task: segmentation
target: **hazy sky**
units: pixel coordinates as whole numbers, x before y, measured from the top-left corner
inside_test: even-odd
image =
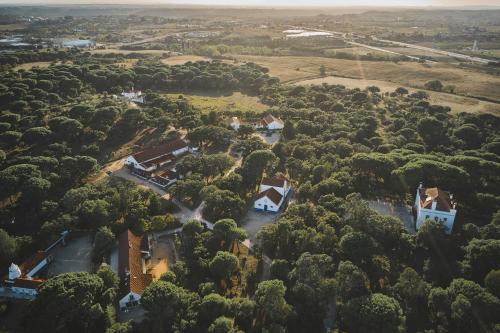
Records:
[[[500,0],[407,0],[403,1],[399,0],[327,0],[134,0],[40,0],[0,0],[0,4],[22,4],[26,3],[35,4],[49,4],[98,3],[113,4],[128,3],[137,5],[140,4],[191,4],[214,5],[260,6],[341,6],[345,7],[352,6],[470,6],[493,5],[500,6]]]

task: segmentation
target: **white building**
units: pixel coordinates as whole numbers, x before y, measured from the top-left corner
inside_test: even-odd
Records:
[[[279,130],[283,129],[285,123],[279,118],[277,118],[271,115],[267,115],[261,119],[247,120],[242,120],[237,117],[231,117],[227,122],[232,129],[236,131],[243,125],[248,125],[253,127],[256,129]]]
[[[38,289],[40,286],[44,281],[45,280],[40,279],[18,278],[14,280],[14,281],[11,288],[12,292],[16,293],[17,294],[27,295],[32,297],[36,297],[38,292]]]
[[[149,237],[143,237],[135,236],[129,229],[120,235],[118,247],[118,274],[120,278],[120,292],[119,306],[122,311],[139,305],[142,294],[148,285],[152,282],[153,278],[151,274],[147,273],[146,267],[151,257],[152,251],[151,246],[153,240]]]
[[[234,130],[237,131],[240,127],[242,125],[241,122],[238,117],[230,117],[232,118],[228,121],[228,125]]]
[[[423,188],[421,183],[417,190],[415,203],[416,219],[416,229],[418,230],[425,221],[425,220],[430,219],[443,223],[446,227],[446,231],[449,235],[452,231],[457,210],[456,209],[456,204],[453,199],[453,195],[436,187],[432,188]]]
[[[9,288],[13,293],[21,295],[24,298],[32,298],[36,297],[38,288],[45,280],[36,278],[35,276],[52,261],[52,256],[47,254],[45,251],[39,251],[20,266],[12,263],[9,268],[8,278],[4,282],[4,288]]]
[[[284,127],[284,123],[282,120],[271,115],[268,115],[261,119],[260,124],[260,128],[266,129],[269,130],[282,130]]]
[[[76,39],[72,40],[64,40],[60,43],[62,47],[73,48],[91,48],[96,46],[96,42],[92,40],[85,40]]]
[[[122,92],[121,95],[124,98],[132,102],[143,104],[145,103],[145,101],[142,91],[131,91],[129,92]]]
[[[189,149],[187,142],[181,139],[175,139],[160,146],[147,149],[129,156],[126,161],[126,165],[130,166],[137,171],[146,172],[151,172],[164,165],[173,161],[180,155],[188,151]]]
[[[289,182],[284,176],[279,176],[274,178],[264,178],[260,185],[259,193],[256,198],[254,204],[254,208],[257,210],[274,212],[278,212],[284,203],[289,192],[291,188]]]

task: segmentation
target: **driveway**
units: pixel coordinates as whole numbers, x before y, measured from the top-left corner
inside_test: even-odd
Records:
[[[247,231],[248,237],[251,243],[252,244],[256,242],[256,236],[259,230],[265,225],[273,223],[280,217],[282,211],[275,213],[256,211],[254,209],[250,209],[241,221],[241,227]]]
[[[87,234],[76,238],[69,238],[67,241],[66,246],[58,245],[50,252],[53,256],[54,260],[48,267],[47,275],[50,277],[69,272],[91,272],[92,268],[91,256],[92,248],[92,235]]]
[[[416,233],[414,220],[411,211],[411,207],[403,204],[397,203],[381,200],[368,200],[369,208],[376,211],[379,214],[392,216],[400,220],[411,235]]]
[[[263,141],[272,146],[273,145],[279,141],[281,136],[281,132],[279,131],[275,132],[274,132],[269,136],[267,136],[266,132],[258,132],[255,134],[263,140]]]

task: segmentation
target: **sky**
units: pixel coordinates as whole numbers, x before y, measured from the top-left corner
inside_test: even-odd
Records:
[[[99,4],[115,4],[128,3],[137,5],[142,4],[169,4],[190,5],[194,4],[207,5],[224,5],[247,6],[339,6],[343,7],[356,6],[398,6],[396,7],[408,6],[492,6],[490,5],[500,6],[500,0],[403,0],[405,1],[397,0],[326,0],[0,0],[0,4],[4,3],[13,4],[76,4],[88,3]]]

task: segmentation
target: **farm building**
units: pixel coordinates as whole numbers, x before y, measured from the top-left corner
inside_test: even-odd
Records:
[[[145,101],[142,91],[132,91],[134,90],[127,92],[122,92],[121,95],[124,98],[132,102],[143,104],[145,103]]]
[[[284,122],[279,118],[277,118],[271,115],[268,115],[261,119],[260,124],[261,128],[269,130],[280,130],[284,128]]]
[[[271,115],[267,115],[261,119],[251,120],[242,120],[237,117],[231,117],[227,122],[230,127],[234,130],[238,130],[242,125],[248,125],[254,127],[255,129],[276,130],[280,130],[284,128],[284,123],[282,120]]]
[[[285,201],[288,194],[291,188],[289,182],[284,176],[278,176],[273,178],[265,178],[261,181],[259,192],[255,200],[254,204],[254,208],[258,210],[274,212],[278,212],[282,206]]]
[[[137,171],[144,173],[149,173],[166,164],[172,162],[180,155],[188,151],[189,149],[187,142],[181,139],[175,139],[159,146],[147,149],[129,156],[126,161],[127,165]]]
[[[146,268],[152,253],[152,238],[148,236],[136,236],[129,230],[122,232],[119,238],[118,251],[118,275],[120,278],[120,289],[121,293],[119,303],[120,309],[123,310],[139,305],[142,294],[146,288],[152,281],[152,275],[147,272]]]
[[[415,204],[414,208],[416,213],[416,229],[418,230],[424,222],[428,219],[434,220],[443,223],[446,228],[446,233],[451,233],[453,228],[455,217],[457,212],[456,208],[456,204],[453,199],[453,195],[436,187],[432,188],[424,188],[421,183],[417,190]]]

